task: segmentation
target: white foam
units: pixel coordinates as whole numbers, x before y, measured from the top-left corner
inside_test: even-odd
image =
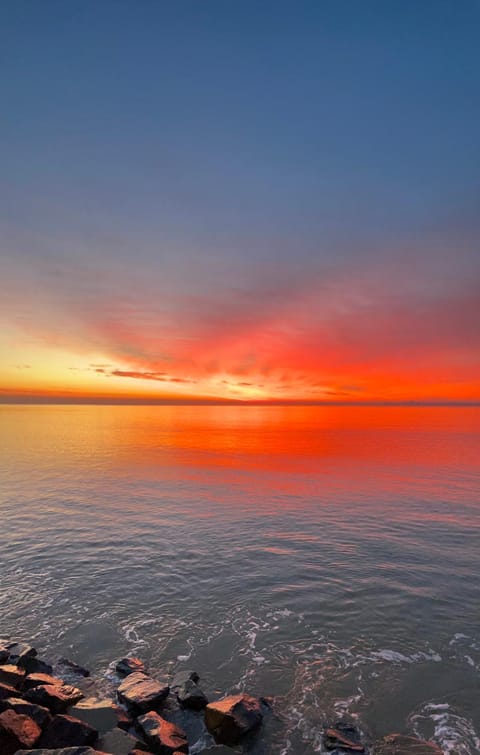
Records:
[[[425,738],[424,727],[433,724],[433,734],[430,738],[439,744],[445,755],[474,755],[480,751],[480,737],[470,720],[460,715],[447,703],[432,703],[425,705],[419,713],[413,715],[410,719],[415,735]]]

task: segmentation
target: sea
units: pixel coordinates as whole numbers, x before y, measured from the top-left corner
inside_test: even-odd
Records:
[[[473,755],[480,752],[480,407],[357,406],[206,406],[4,405],[0,407],[0,635],[33,643],[42,657],[66,656],[88,667],[106,695],[115,693],[115,661],[128,654],[140,657],[156,679],[168,681],[177,670],[195,669],[210,700],[241,691],[271,700],[262,727],[239,746],[238,752],[273,755],[304,755],[323,751],[322,730],[339,719],[354,722],[368,744],[393,731],[433,740],[448,755]],[[166,715],[184,717],[193,755],[211,742],[199,714],[178,714],[171,703]]]

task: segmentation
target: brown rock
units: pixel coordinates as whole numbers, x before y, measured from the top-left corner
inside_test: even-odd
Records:
[[[366,749],[361,742],[357,730],[352,726],[340,723],[334,727],[326,729],[324,736],[324,742],[326,749],[331,750],[339,749],[345,751],[356,753],[363,753]]]
[[[86,723],[68,715],[56,715],[51,721],[40,738],[39,745],[45,748],[59,748],[72,746],[91,745],[97,740],[98,735],[97,731]]]
[[[51,719],[50,713],[48,709],[34,704],[19,698],[12,697],[2,701],[0,701],[0,710],[5,710],[9,709],[14,711],[15,713],[29,716],[31,718],[43,729]]]
[[[83,698],[83,693],[78,689],[69,685],[55,685],[41,685],[28,690],[24,695],[25,699],[36,704],[46,707],[53,713],[62,713],[66,711],[68,707],[73,706]]]
[[[11,685],[0,683],[0,701],[18,695],[18,691],[13,687]]]
[[[11,685],[17,688],[21,686],[22,683],[25,676],[25,670],[15,665],[9,664],[0,665],[0,682],[2,683]]]
[[[134,672],[127,676],[118,688],[117,695],[120,702],[125,704],[129,710],[139,713],[157,709],[169,694],[169,687],[161,685],[156,681],[145,674],[138,672]]]
[[[117,727],[127,731],[133,726],[133,721],[125,709],[119,705],[112,704],[112,707],[117,717],[116,727]]]
[[[373,750],[374,755],[443,755],[443,751],[436,743],[398,734],[390,734],[375,743]]]
[[[184,731],[174,724],[167,721],[161,717],[158,713],[152,711],[138,718],[136,724],[143,735],[148,745],[155,754],[162,755],[172,755],[176,752],[183,753],[188,753],[188,742]]]
[[[4,755],[13,755],[18,750],[22,748],[32,748],[38,741],[41,735],[41,729],[37,723],[28,716],[15,713],[13,710],[7,710],[0,714],[0,752]]]
[[[110,755],[107,753],[103,753],[99,751],[95,750],[88,746],[81,746],[77,747],[73,747],[48,749],[19,750],[15,755]]]
[[[55,685],[60,686],[64,684],[63,680],[48,674],[42,673],[32,673],[27,675],[23,682],[23,689],[26,690],[42,685]]]
[[[139,659],[135,657],[128,657],[120,660],[116,665],[115,669],[117,673],[126,676],[132,673],[138,672],[145,673],[145,667],[143,662]]]
[[[218,701],[208,704],[205,710],[205,722],[208,729],[218,742],[225,744],[235,744],[245,734],[253,728],[261,723],[263,716],[259,699],[243,694],[238,694],[226,697]]]

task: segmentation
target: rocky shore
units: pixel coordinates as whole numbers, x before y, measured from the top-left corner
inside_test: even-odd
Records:
[[[205,736],[196,738],[194,755],[232,755],[243,750],[243,745],[256,735],[265,716],[274,715],[275,701],[246,694],[228,695],[210,702],[202,689],[198,673],[189,670],[177,673],[166,686],[149,675],[141,660],[133,657],[120,659],[115,666],[118,683],[115,699],[103,699],[95,694],[96,688],[88,670],[67,658],[59,658],[53,664],[39,658],[36,650],[28,644],[17,642],[0,643],[0,755],[149,755],[176,755],[192,753],[193,743],[175,720],[177,711],[181,711],[183,716],[190,715]],[[324,749],[335,755],[351,755],[367,753],[374,755],[443,755],[435,743],[397,734],[391,734],[374,743],[366,743],[357,728],[349,721],[335,721],[325,727],[323,734]],[[208,743],[202,748],[197,744],[200,739]]]

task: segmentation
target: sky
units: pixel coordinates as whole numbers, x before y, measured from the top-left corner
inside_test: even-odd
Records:
[[[2,96],[0,135],[0,400],[113,399],[287,401],[480,401],[480,3],[476,0],[332,0],[263,2],[116,0],[6,0],[0,7],[0,76]]]

